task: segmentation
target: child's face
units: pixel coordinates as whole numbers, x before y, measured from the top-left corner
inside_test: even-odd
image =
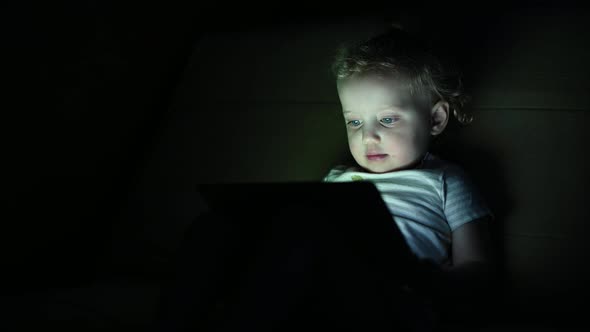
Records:
[[[370,172],[381,173],[403,169],[420,160],[427,151],[431,131],[429,110],[421,109],[413,101],[408,91],[394,79],[369,75],[344,79],[338,82],[338,91],[346,124],[350,151],[358,164]]]

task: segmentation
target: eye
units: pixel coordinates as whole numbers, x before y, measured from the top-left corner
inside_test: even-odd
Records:
[[[352,120],[347,122],[347,125],[351,127],[357,127],[361,125],[361,121],[359,120]]]
[[[394,123],[398,120],[397,118],[389,117],[385,117],[380,120],[381,123],[386,125],[390,125]]]

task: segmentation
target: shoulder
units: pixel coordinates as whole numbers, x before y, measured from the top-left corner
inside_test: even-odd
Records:
[[[428,170],[436,170],[441,174],[443,182],[469,182],[469,176],[465,170],[462,167],[455,163],[447,160],[442,159],[435,155],[429,153],[425,158],[423,163],[422,168]]]
[[[460,226],[468,222],[477,220],[481,218],[489,218],[493,219],[493,215],[478,187],[473,180],[472,176],[462,167],[453,162],[439,159],[435,161],[437,168],[441,170],[442,188],[442,199],[444,211],[452,231],[456,230]]]
[[[468,200],[470,201],[474,200],[483,205],[483,200],[476,185],[471,176],[465,169],[458,164],[447,160],[444,160],[435,156],[431,156],[430,159],[425,162],[425,167],[436,169],[440,176],[440,186],[443,203],[447,205],[460,201]]]

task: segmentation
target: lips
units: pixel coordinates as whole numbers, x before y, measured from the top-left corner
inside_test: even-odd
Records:
[[[382,160],[388,157],[388,155],[387,154],[383,154],[371,153],[372,154],[367,154],[366,156],[368,160],[375,161]]]

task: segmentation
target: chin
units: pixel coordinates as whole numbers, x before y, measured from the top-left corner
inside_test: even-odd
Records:
[[[368,165],[364,165],[363,168],[372,173],[385,173],[394,171],[399,169],[393,166],[383,166],[379,167]]]

